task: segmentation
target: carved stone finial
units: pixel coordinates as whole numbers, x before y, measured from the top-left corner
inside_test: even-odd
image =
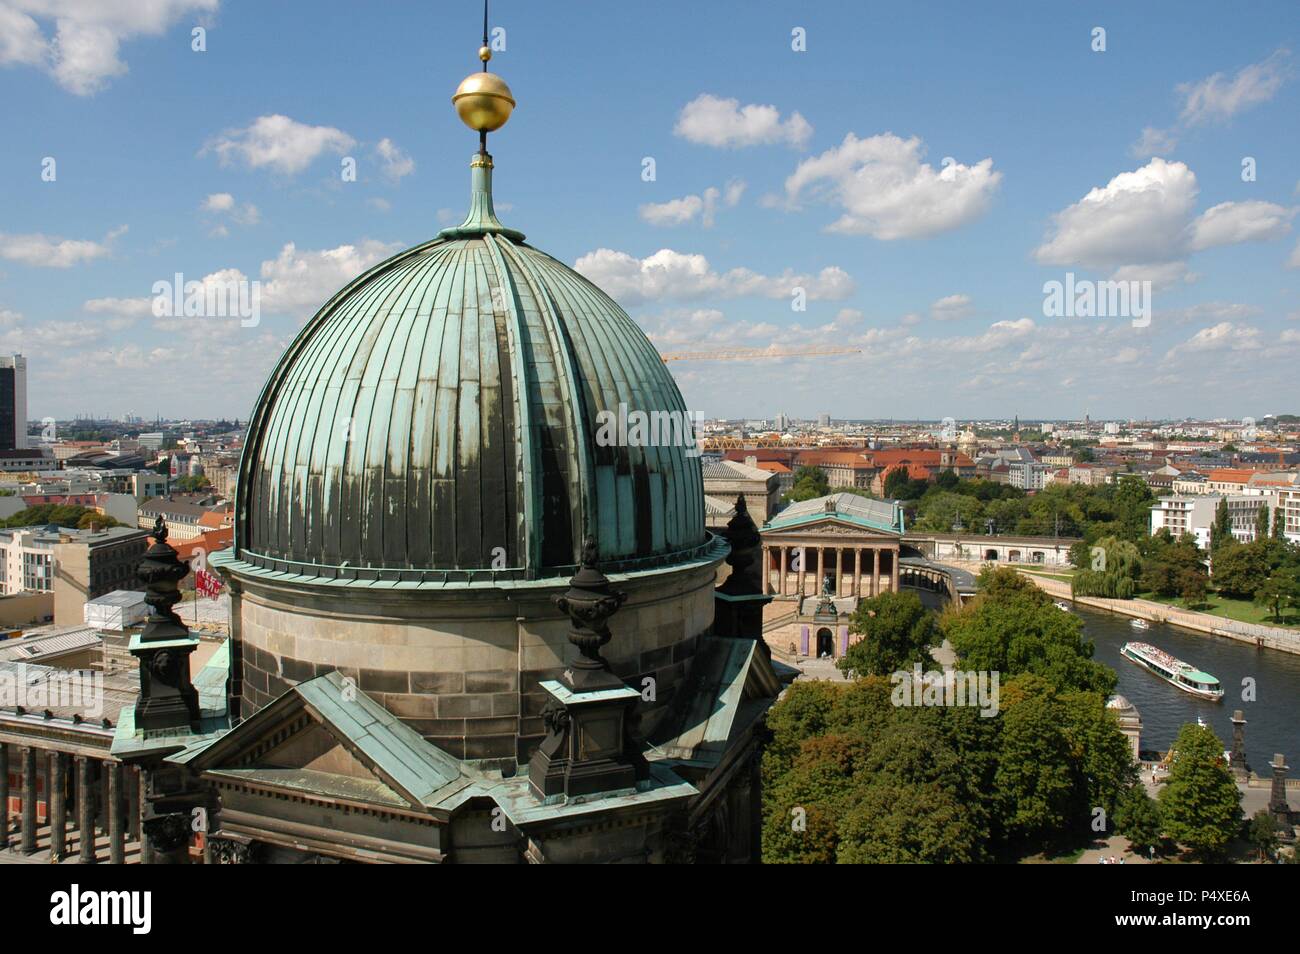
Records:
[[[141,636],[144,641],[162,640],[188,636],[189,632],[172,608],[180,599],[179,584],[189,573],[188,565],[180,561],[176,550],[166,542],[169,530],[160,514],[154,523],[153,534],[154,542],[139,565],[136,576],[145,584],[146,592],[145,601],[152,610]]]
[[[553,597],[554,604],[571,619],[569,640],[579,651],[580,657],[565,675],[571,688],[579,691],[623,684],[609,672],[608,664],[599,651],[613,637],[606,622],[628,598],[626,593],[613,590],[608,579],[596,567],[598,548],[596,539],[589,535],[584,542],[581,567],[571,579],[569,591]]]

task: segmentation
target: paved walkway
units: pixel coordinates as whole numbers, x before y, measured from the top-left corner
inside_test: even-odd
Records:
[[[1103,858],[1110,858],[1121,859],[1126,864],[1151,864],[1151,860],[1147,856],[1134,853],[1130,850],[1128,841],[1125,837],[1118,835],[1113,835],[1106,838],[1097,840],[1081,854],[1076,863],[1081,864],[1100,864]]]

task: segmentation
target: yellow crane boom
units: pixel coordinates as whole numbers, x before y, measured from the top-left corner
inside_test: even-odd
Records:
[[[802,350],[784,350],[778,351],[755,349],[662,353],[661,357],[664,362],[687,360],[751,360],[755,359],[803,356],[830,355],[860,353],[861,349],[845,347],[828,347]]]

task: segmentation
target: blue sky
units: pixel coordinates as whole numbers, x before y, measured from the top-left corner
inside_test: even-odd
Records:
[[[496,0],[490,18],[507,45],[492,61],[520,102],[508,126],[491,137],[500,217],[613,293],[664,351],[850,345],[861,355],[672,364],[690,406],[710,416],[995,417],[1255,416],[1295,410],[1300,346],[1298,11],[1293,3],[1252,3],[1248,16],[1225,3],[1032,3],[995,14],[977,4],[715,3],[601,4]],[[475,3],[0,0],[0,79],[6,137],[0,153],[0,349],[29,356],[31,415],[247,416],[275,359],[308,316],[354,274],[393,251],[423,241],[464,211],[475,136],[457,121],[448,97],[474,65],[482,10]],[[262,322],[154,318],[148,304],[153,284],[180,272],[188,279],[234,274],[262,282]],[[1150,326],[1121,317],[1045,317],[1043,285],[1070,273],[1080,280],[1152,280]],[[357,182],[340,180],[342,158],[357,160]],[[190,49],[195,25],[206,28],[206,52]],[[791,310],[794,287],[807,291],[806,311]],[[806,32],[806,52],[790,49],[796,26]],[[1242,158],[1254,158],[1255,181],[1242,181]],[[1093,28],[1105,28],[1105,52],[1094,52]],[[41,179],[46,157],[56,160],[54,182]],[[642,179],[644,158],[655,159],[655,181]]]

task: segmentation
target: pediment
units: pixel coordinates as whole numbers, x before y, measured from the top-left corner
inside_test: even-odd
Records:
[[[896,535],[884,533],[876,530],[867,529],[859,525],[831,517],[823,520],[786,529],[768,530],[763,536],[797,536],[801,537],[818,536],[844,537],[860,540],[888,542],[899,539]]]
[[[343,687],[337,674],[331,673],[293,688],[200,753],[190,764],[203,775],[238,779],[248,783],[383,805],[424,809],[431,806],[439,793],[463,781],[458,761],[423,739],[359,690],[340,691]]]

